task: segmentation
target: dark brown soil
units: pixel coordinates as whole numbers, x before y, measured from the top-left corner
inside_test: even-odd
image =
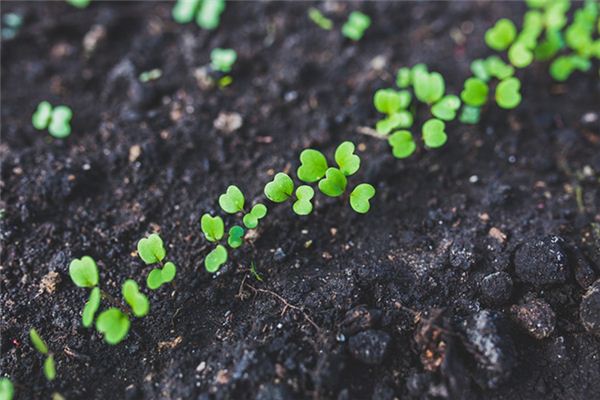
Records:
[[[70,399],[154,398],[373,399],[448,397],[458,399],[600,399],[600,338],[586,331],[578,315],[582,296],[600,274],[600,130],[598,122],[600,87],[597,71],[575,75],[565,84],[553,84],[543,63],[518,72],[524,83],[524,102],[511,113],[490,106],[478,127],[450,124],[448,146],[400,161],[393,158],[386,143],[358,133],[358,127],[373,126],[378,116],[370,103],[375,89],[392,85],[397,67],[423,61],[444,74],[450,91],[458,94],[472,59],[488,55],[482,34],[498,17],[521,17],[525,7],[517,3],[456,2],[420,3],[332,3],[336,30],[321,31],[305,16],[309,3],[229,3],[220,27],[214,32],[172,22],[169,3],[94,3],[83,11],[62,3],[2,3],[2,14],[14,10],[25,15],[25,24],[16,38],[2,43],[2,168],[0,372],[14,381],[18,399],[48,398],[55,391]],[[299,151],[310,145],[330,154],[343,139],[361,143],[363,167],[358,180],[374,183],[378,192],[369,215],[359,217],[345,204],[320,199],[312,216],[299,218],[287,206],[271,207],[254,247],[237,253],[217,277],[206,273],[201,262],[208,249],[200,230],[200,215],[217,209],[217,197],[230,184],[236,184],[252,199],[262,199],[262,188],[274,171],[296,168]],[[129,276],[141,282],[149,271],[134,254],[137,239],[158,230],[180,270],[174,284],[151,293],[151,315],[135,322],[128,338],[116,347],[105,344],[97,332],[81,327],[80,314],[87,292],[72,285],[66,270],[71,259],[88,254],[100,262],[101,286],[118,297],[120,284]],[[223,90],[199,88],[193,71],[208,63],[211,48],[232,46],[238,53],[233,85]],[[59,141],[32,128],[30,115],[41,100],[72,106],[74,132],[67,140]],[[41,359],[26,338],[29,328],[36,327],[56,354],[58,378],[50,383],[42,376]],[[341,37],[339,27],[351,8],[369,13],[374,22],[361,42],[354,44]],[[244,120],[241,129],[227,135],[212,126],[220,112],[238,112]],[[161,79],[142,85],[136,76],[155,67],[164,71]],[[93,30],[106,33],[86,53],[83,43]],[[55,288],[40,286],[51,271],[59,273]],[[265,281],[259,282],[248,273],[252,260]],[[382,70],[373,69],[379,59],[386,63]]]

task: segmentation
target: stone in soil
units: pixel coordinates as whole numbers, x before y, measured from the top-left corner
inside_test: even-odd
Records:
[[[511,308],[512,319],[529,334],[536,339],[543,339],[549,337],[555,329],[556,317],[554,312],[548,303],[540,299],[531,299],[523,304],[517,305],[513,305]]]
[[[547,236],[547,237],[531,240],[523,244],[517,249],[514,260],[515,268],[515,272],[521,281],[537,287],[566,282],[568,275],[567,257],[563,248],[564,240],[557,236]]]
[[[372,328],[379,320],[381,316],[381,311],[374,309],[368,309],[365,305],[360,305],[353,308],[346,313],[340,325],[341,332],[346,335],[353,335],[359,332]]]
[[[511,296],[513,288],[513,282],[509,274],[505,272],[495,272],[484,277],[480,284],[480,288],[482,300],[488,304],[493,305],[499,305],[507,302]]]
[[[391,340],[390,335],[385,332],[376,330],[369,330],[358,333],[357,335],[351,337],[349,341],[349,350],[351,355],[356,359],[366,364],[375,365],[382,363],[388,351],[390,342]]]
[[[460,268],[464,270],[468,270],[474,265],[476,260],[475,249],[473,243],[463,239],[459,239],[454,241],[450,247],[449,258],[450,263],[453,267]]]
[[[587,331],[596,335],[600,336],[600,278],[591,286],[589,288],[582,298],[582,301],[580,305],[580,317],[583,325]]]

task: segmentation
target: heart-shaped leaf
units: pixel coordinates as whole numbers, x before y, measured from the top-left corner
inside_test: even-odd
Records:
[[[217,0],[207,1],[205,0],[201,2],[198,12],[196,14],[196,23],[200,28],[211,30],[217,28],[220,22],[220,16],[225,8],[225,0]],[[189,1],[187,0],[179,0],[182,1]]]
[[[53,355],[54,354],[49,354],[45,360],[43,366],[44,375],[48,381],[52,381],[56,378],[56,374],[55,361]]]
[[[229,73],[231,70],[233,65],[237,59],[237,54],[235,50],[229,49],[216,48],[211,51],[211,68],[216,71],[219,71],[225,73]]]
[[[69,274],[73,282],[80,287],[93,287],[98,284],[99,276],[97,267],[95,262],[90,256],[85,256],[80,259],[74,259],[69,266]]]
[[[280,203],[285,201],[293,194],[294,186],[292,179],[286,174],[280,172],[275,175],[274,179],[265,186],[264,191],[265,194],[268,199],[276,203]]]
[[[459,108],[461,104],[460,99],[456,96],[452,95],[446,95],[439,101],[432,106],[431,111],[434,116],[442,120],[449,121],[453,120],[456,116],[456,112]]]
[[[487,58],[484,60],[486,70],[489,75],[501,80],[511,76],[514,74],[514,67],[504,62],[500,57],[494,55]]]
[[[344,193],[347,185],[347,181],[346,177],[339,169],[331,167],[326,172],[325,178],[318,182],[318,186],[321,192],[326,195],[330,197],[337,197]]]
[[[423,124],[422,131],[422,136],[425,143],[427,147],[432,148],[437,148],[443,146],[447,140],[447,136],[445,132],[445,124],[441,120],[435,119],[430,119]]]
[[[370,200],[375,194],[375,188],[371,185],[367,183],[361,183],[354,188],[350,195],[350,204],[353,210],[359,213],[364,214],[368,212],[370,208]]]
[[[3,378],[0,378],[0,400],[13,400],[14,394],[14,386],[10,379],[5,377],[1,377]]]
[[[432,104],[439,100],[443,96],[445,89],[445,84],[442,75],[436,72],[417,71],[413,81],[415,96],[421,101],[428,104]]]
[[[172,10],[172,15],[174,20],[181,24],[192,22],[194,18],[198,9],[198,7],[203,0],[177,0]]]
[[[376,130],[379,134],[386,135],[390,133],[393,129],[398,128],[408,128],[412,126],[413,122],[413,116],[411,112],[403,110],[389,116],[388,117],[377,122],[376,126]]]
[[[397,70],[396,85],[400,88],[405,89],[403,88],[408,88],[411,84],[411,72],[410,68],[406,67],[403,67]]]
[[[314,196],[314,191],[312,187],[306,185],[302,185],[297,188],[296,193],[297,200],[293,203],[293,211],[298,215],[307,215],[311,213],[313,208],[311,201]]]
[[[395,157],[400,159],[408,157],[413,154],[416,149],[416,144],[411,133],[406,130],[395,131],[389,138],[388,141],[392,148],[392,152]]]
[[[517,32],[516,28],[513,22],[505,18],[501,18],[503,19],[498,20],[495,25],[486,32],[485,37],[485,41],[488,46],[494,50],[499,51],[505,50],[514,40],[516,36]]]
[[[390,115],[407,108],[410,104],[411,98],[410,92],[405,90],[401,91],[397,91],[393,89],[380,89],[375,92],[373,101],[376,109],[382,113]]]
[[[481,109],[479,107],[475,107],[467,105],[465,105],[462,110],[460,118],[460,122],[467,124],[476,124],[479,122],[480,118]]]
[[[475,78],[471,77],[465,81],[463,90],[461,93],[461,99],[468,105],[477,107],[482,105],[486,103],[489,89],[487,84],[479,78]]]
[[[52,107],[50,103],[46,101],[41,101],[38,106],[32,117],[32,123],[35,129],[42,130],[46,129],[48,127],[52,113]]]
[[[33,345],[38,352],[45,355],[48,354],[48,348],[46,343],[45,342],[34,328],[31,328],[29,333],[30,339]]]
[[[237,248],[241,246],[243,242],[243,239],[245,231],[244,230],[241,226],[235,225],[229,230],[228,241],[228,245],[232,248]]]
[[[348,141],[345,141],[338,146],[336,150],[334,158],[340,169],[344,175],[348,176],[352,175],[357,172],[360,167],[360,157],[354,154],[355,147],[353,143]]]
[[[227,261],[228,255],[227,251],[225,247],[221,245],[217,245],[215,249],[214,249],[206,256],[205,261],[205,267],[208,272],[211,273],[217,272],[222,264],[223,264]]]
[[[153,264],[162,261],[166,255],[166,251],[164,247],[163,242],[159,235],[154,233],[145,238],[139,239],[137,246],[138,254],[143,261],[147,264]]]
[[[70,108],[62,105],[54,108],[52,114],[48,128],[49,133],[53,136],[57,138],[64,138],[70,135],[71,131],[70,121],[72,117],[72,112]]]
[[[149,308],[149,302],[146,296],[142,293],[139,290],[138,284],[132,279],[127,279],[122,286],[122,294],[125,300],[132,310],[134,315],[138,317],[142,317],[148,314]]]
[[[521,101],[521,95],[519,91],[521,86],[520,82],[516,77],[512,77],[503,80],[497,85],[495,95],[496,101],[499,106],[506,109],[511,109],[516,107]]]
[[[219,198],[219,205],[225,212],[230,214],[234,214],[243,210],[245,201],[244,196],[240,189],[234,185],[230,185],[227,189],[226,193],[222,194]]]
[[[211,242],[215,242],[220,240],[224,235],[224,224],[222,218],[218,216],[213,217],[209,214],[204,214],[201,218],[201,228],[207,240]]]
[[[101,297],[101,293],[99,287],[94,287],[90,293],[89,298],[84,307],[82,314],[82,323],[85,328],[89,327],[93,324],[94,317],[100,305]]]
[[[476,59],[471,63],[470,68],[475,77],[482,80],[482,81],[486,82],[490,79],[490,75],[486,68],[486,64],[485,60],[481,59]]]
[[[522,68],[528,66],[533,60],[533,52],[526,47],[524,43],[520,42],[515,42],[509,49],[508,53],[508,57],[512,65],[518,68]]]
[[[165,263],[164,267],[162,269],[158,268],[154,268],[149,274],[146,281],[147,287],[152,290],[156,290],[163,284],[171,282],[174,278],[176,274],[176,268],[175,264],[169,261]]]
[[[343,24],[342,29],[342,34],[346,37],[352,40],[357,41],[361,39],[364,34],[364,31],[371,25],[371,20],[369,16],[361,12],[357,11],[351,12],[347,21]]]
[[[306,149],[301,152],[300,157],[301,164],[297,171],[297,175],[299,179],[305,182],[315,182],[323,177],[327,169],[327,162],[325,156],[319,151],[312,149]]]
[[[96,321],[96,329],[100,332],[104,334],[104,340],[108,343],[114,345],[122,341],[126,336],[130,327],[130,322],[128,316],[119,309],[114,307],[112,307],[107,310],[103,311],[98,317]]]
[[[244,225],[249,229],[253,229],[257,227],[259,220],[263,218],[267,213],[267,208],[263,204],[259,203],[254,206],[248,214],[244,215],[243,220]]]

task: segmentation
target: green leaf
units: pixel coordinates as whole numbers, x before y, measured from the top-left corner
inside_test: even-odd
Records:
[[[201,216],[201,228],[207,240],[211,242],[215,242],[220,240],[224,235],[224,224],[222,218],[218,216],[213,217],[208,213]]]
[[[475,107],[467,105],[464,105],[462,111],[460,118],[460,122],[467,124],[476,124],[479,122],[480,118],[481,109],[479,107]]]
[[[407,108],[410,104],[411,98],[410,92],[405,90],[401,91],[396,91],[393,89],[380,89],[375,92],[373,100],[375,108],[380,112],[390,115]]]
[[[99,278],[98,270],[95,262],[90,256],[85,256],[80,259],[75,259],[70,263],[69,270],[69,274],[73,282],[80,287],[93,287],[98,284]]]
[[[413,123],[413,115],[408,111],[403,110],[391,115],[386,118],[381,120],[377,122],[376,126],[376,130],[379,134],[386,135],[390,133],[393,129],[398,128],[410,128]]]
[[[0,379],[0,400],[12,400],[14,395],[14,386],[10,380],[10,379],[3,377],[1,378]]]
[[[29,333],[30,339],[33,345],[38,352],[45,355],[48,354],[48,349],[47,345],[35,329],[36,328],[31,328]]]
[[[519,42],[515,42],[509,49],[508,53],[508,57],[512,65],[518,68],[522,68],[528,66],[533,60],[533,54],[523,43]]]
[[[587,71],[591,66],[591,61],[586,58],[574,55],[568,56],[561,56],[555,59],[550,66],[550,73],[553,78],[558,81],[564,81],[577,69],[583,71]]]
[[[521,100],[521,96],[519,92],[521,85],[520,81],[516,77],[511,77],[501,81],[496,88],[495,96],[497,104],[501,107],[506,109],[510,109],[515,108],[519,104]]]
[[[173,19],[177,22],[181,24],[188,23],[193,21],[199,6],[202,0],[178,0],[172,10]]]
[[[316,25],[325,30],[331,30],[333,26],[333,21],[322,14],[318,9],[314,7],[310,7],[308,11],[308,16]]]
[[[32,123],[35,129],[39,130],[43,130],[47,128],[49,124],[52,113],[52,108],[51,104],[47,101],[41,101],[38,106],[32,117]]]
[[[346,37],[352,40],[357,41],[361,39],[364,34],[364,31],[370,26],[371,22],[370,17],[363,13],[358,11],[354,11],[350,13],[348,20],[347,20],[342,27],[342,34]]]
[[[217,272],[222,264],[226,263],[228,256],[227,251],[225,247],[221,245],[217,245],[215,249],[214,249],[206,256],[205,261],[205,267],[208,272],[211,273]]]
[[[311,213],[313,208],[311,201],[314,196],[314,191],[312,187],[306,185],[302,185],[297,188],[296,193],[297,200],[293,203],[293,211],[298,215],[307,215]]]
[[[408,157],[414,153],[416,149],[416,144],[410,131],[404,130],[394,132],[389,138],[388,141],[392,148],[392,152],[395,157],[400,159]]]
[[[51,353],[50,355],[48,355],[44,362],[43,367],[44,374],[49,382],[56,378],[56,373],[54,357]]]
[[[219,205],[225,212],[230,214],[234,214],[243,210],[245,201],[244,196],[240,189],[234,185],[230,185],[227,189],[226,193],[222,194],[219,198]]]
[[[319,151],[312,149],[304,149],[300,155],[300,160],[301,164],[297,171],[297,175],[300,180],[310,183],[317,181],[323,177],[328,166],[325,156]]]
[[[435,119],[430,119],[423,124],[422,131],[422,136],[425,143],[427,147],[432,148],[437,148],[443,146],[447,140],[447,136],[445,132],[445,124],[441,120]]]
[[[66,106],[61,105],[54,108],[52,114],[48,128],[49,133],[54,137],[61,139],[66,137],[70,135],[71,131],[70,121],[72,117],[72,112],[70,108]]]
[[[211,68],[216,71],[219,71],[225,73],[229,73],[231,70],[233,65],[237,59],[237,54],[235,50],[229,49],[216,48],[211,51]]]
[[[340,170],[347,176],[351,176],[359,170],[360,166],[360,157],[354,154],[355,147],[353,143],[349,141],[345,141],[338,146],[335,152],[335,160],[338,165]]]
[[[68,3],[77,8],[78,8],[82,9],[87,7],[91,1],[92,0],[66,0]]]
[[[135,281],[131,279],[127,279],[122,286],[122,294],[125,300],[132,310],[134,315],[137,317],[142,317],[148,314],[149,308],[149,303],[148,299],[144,294],[139,291],[139,286]]]
[[[243,242],[244,233],[245,233],[244,229],[241,226],[235,225],[229,230],[228,239],[228,245],[232,248],[237,248],[241,246]]]
[[[321,192],[326,195],[330,197],[337,197],[344,193],[347,185],[347,181],[346,177],[339,169],[331,167],[326,172],[325,178],[318,182],[318,186]]]
[[[90,293],[88,300],[85,305],[82,314],[82,323],[85,328],[90,327],[93,323],[94,318],[97,311],[100,305],[101,297],[101,292],[98,287],[94,287]]]
[[[175,264],[169,261],[170,262],[166,262],[163,268],[154,268],[149,274],[146,281],[146,284],[149,289],[154,290],[158,289],[163,284],[171,282],[174,278],[176,274],[176,268]]]
[[[274,179],[265,186],[264,191],[267,198],[273,202],[280,203],[286,201],[292,194],[294,189],[294,185],[292,180],[287,174],[279,172],[275,175]]]
[[[220,16],[225,8],[225,0],[203,0],[198,11],[196,15],[196,22],[198,26],[204,29],[210,30],[214,29],[218,27],[220,22]]]
[[[370,200],[375,194],[375,189],[372,185],[365,183],[361,183],[354,188],[350,195],[350,204],[353,210],[359,213],[364,214],[368,212],[370,208]]]
[[[470,68],[475,77],[485,82],[486,82],[490,79],[490,75],[486,68],[486,63],[484,60],[480,59],[476,59],[471,63]]]
[[[465,81],[463,90],[461,93],[461,98],[465,104],[472,106],[480,106],[486,103],[489,89],[486,83],[480,79],[471,77]]]
[[[115,345],[122,341],[126,336],[130,327],[130,322],[128,316],[119,309],[114,307],[112,307],[107,310],[103,311],[98,317],[96,321],[96,328],[100,333],[104,334],[104,339],[108,344]]]
[[[418,75],[422,73],[428,73],[427,65],[423,63],[419,63],[414,65],[411,69],[411,81],[414,86],[414,83]]]
[[[461,102],[457,96],[453,95],[446,95],[440,100],[432,106],[431,111],[434,116],[438,118],[446,121],[450,121],[454,119],[456,115],[456,111],[460,108]]]
[[[254,205],[250,212],[243,217],[243,222],[245,226],[249,229],[253,229],[257,227],[259,220],[263,218],[267,213],[267,208],[263,204],[259,203]]]
[[[428,104],[432,104],[439,100],[443,96],[445,89],[445,84],[442,75],[436,72],[417,71],[413,79],[413,84],[415,95],[420,101]]]
[[[397,71],[396,84],[398,87],[404,89],[404,88],[408,88],[411,84],[411,72],[410,68],[406,67],[402,67]]]
[[[512,21],[503,17],[502,19],[498,20],[495,25],[486,32],[485,37],[485,41],[488,46],[494,50],[499,51],[505,50],[514,40],[516,36],[517,32],[516,28]]]
[[[538,44],[534,51],[535,58],[541,61],[545,61],[550,59],[556,55],[564,45],[560,30],[548,30],[545,36],[545,40]]]
[[[513,75],[514,73],[514,68],[510,65],[505,63],[500,57],[496,56],[489,56],[485,61],[485,66],[487,71],[490,75],[499,79],[504,79]]]
[[[137,246],[138,254],[143,261],[147,264],[153,264],[162,261],[166,255],[166,251],[164,247],[163,242],[159,235],[155,233],[148,235],[148,238],[143,238],[139,240]]]

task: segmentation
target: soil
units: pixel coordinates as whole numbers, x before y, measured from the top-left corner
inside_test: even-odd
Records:
[[[219,28],[212,33],[171,20],[169,3],[93,3],[82,11],[63,3],[2,3],[2,14],[15,10],[26,17],[16,39],[2,41],[2,119],[1,320],[1,373],[15,382],[17,399],[49,398],[56,391],[67,398],[262,399],[322,398],[327,399],[457,398],[464,399],[600,399],[600,337],[590,332],[597,328],[600,303],[591,289],[580,320],[580,302],[600,274],[600,84],[596,70],[576,74],[565,84],[553,83],[543,62],[518,72],[523,84],[523,103],[514,112],[487,107],[478,126],[448,125],[449,143],[439,151],[422,151],[404,161],[393,159],[387,143],[360,133],[360,127],[373,126],[378,117],[370,101],[376,88],[392,86],[397,67],[423,62],[445,75],[449,93],[459,93],[471,60],[490,54],[482,42],[484,32],[500,16],[520,19],[526,7],[513,2],[326,3],[336,28],[323,32],[305,16],[310,3],[254,2],[228,4]],[[378,189],[369,214],[360,217],[343,201],[319,198],[312,216],[297,218],[288,206],[272,205],[253,245],[236,253],[216,277],[205,272],[202,261],[209,248],[201,235],[199,219],[204,212],[217,212],[217,197],[230,184],[238,184],[250,200],[263,200],[262,188],[275,171],[296,169],[299,151],[310,145],[330,155],[343,139],[357,143],[364,165],[354,182],[370,181]],[[88,292],[73,285],[66,270],[71,259],[90,254],[99,264],[102,288],[120,298],[119,285],[129,276],[141,282],[150,270],[135,254],[137,239],[158,231],[168,245],[168,255],[179,267],[175,283],[150,294],[150,316],[133,321],[128,339],[116,346],[106,345],[96,331],[83,328],[79,317]],[[31,127],[31,114],[40,101],[69,105],[74,113],[72,136],[61,142]],[[231,86],[224,89],[202,87],[195,76],[215,47],[233,47],[238,53]],[[26,335],[35,326],[56,356],[58,379],[47,383],[41,370],[42,358],[31,346]],[[339,28],[352,8],[368,13],[374,21],[363,39],[354,44],[341,36]],[[242,126],[229,134],[213,125],[221,113],[239,113]],[[154,67],[163,70],[160,79],[142,85],[137,75]],[[254,261],[262,282],[248,271]]]

